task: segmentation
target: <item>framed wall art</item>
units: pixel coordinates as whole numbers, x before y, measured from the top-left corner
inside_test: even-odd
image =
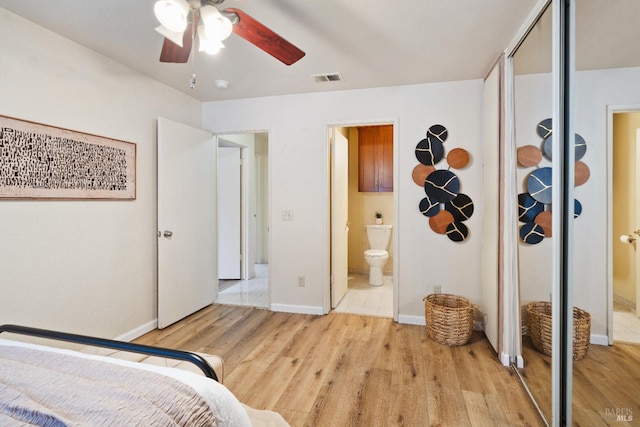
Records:
[[[136,198],[136,145],[133,143],[3,116],[0,116],[0,199],[116,199],[131,200]]]

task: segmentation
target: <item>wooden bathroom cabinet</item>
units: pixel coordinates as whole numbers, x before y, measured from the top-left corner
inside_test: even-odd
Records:
[[[359,148],[358,153],[359,175],[359,192],[393,192],[393,125],[382,125],[380,126],[366,126],[358,127],[358,136]]]

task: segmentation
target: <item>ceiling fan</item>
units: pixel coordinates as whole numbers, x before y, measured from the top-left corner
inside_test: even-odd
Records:
[[[291,65],[304,57],[305,53],[264,25],[239,9],[229,8],[220,11],[214,6],[222,4],[225,0],[158,0],[154,6],[154,12],[161,25],[155,29],[165,37],[160,57],[160,62],[177,63],[187,63],[197,34],[200,51],[215,53],[223,47],[222,41],[233,32],[287,65]]]

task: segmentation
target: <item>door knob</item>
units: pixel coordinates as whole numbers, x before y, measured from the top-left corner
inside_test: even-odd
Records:
[[[166,230],[163,232],[163,236],[166,238],[168,238],[172,237],[172,231]]]

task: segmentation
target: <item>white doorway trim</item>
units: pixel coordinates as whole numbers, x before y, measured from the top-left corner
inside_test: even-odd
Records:
[[[621,113],[629,113],[640,112],[640,104],[631,104],[627,105],[607,105],[607,120],[606,124],[607,140],[606,154],[607,156],[607,169],[606,176],[607,182],[606,186],[607,216],[606,232],[607,246],[607,264],[606,268],[607,274],[607,331],[608,345],[614,345],[613,316],[613,244],[614,240],[613,231],[613,151],[613,120],[614,114]],[[592,343],[599,344],[606,344],[604,343],[595,343],[592,339]]]
[[[399,262],[400,254],[398,244],[401,231],[398,218],[400,212],[399,205],[398,176],[399,168],[398,117],[380,119],[339,121],[325,122],[324,187],[325,191],[324,198],[324,228],[325,242],[323,263],[324,267],[322,277],[324,285],[323,296],[323,313],[328,314],[331,309],[330,277],[331,255],[331,236],[330,219],[331,193],[330,189],[331,177],[330,165],[331,157],[330,146],[331,128],[340,127],[351,127],[389,124],[393,125],[393,178],[394,182],[393,201],[394,214],[392,239],[393,261],[393,319],[398,323],[399,311],[399,292],[398,288],[399,278]]]

